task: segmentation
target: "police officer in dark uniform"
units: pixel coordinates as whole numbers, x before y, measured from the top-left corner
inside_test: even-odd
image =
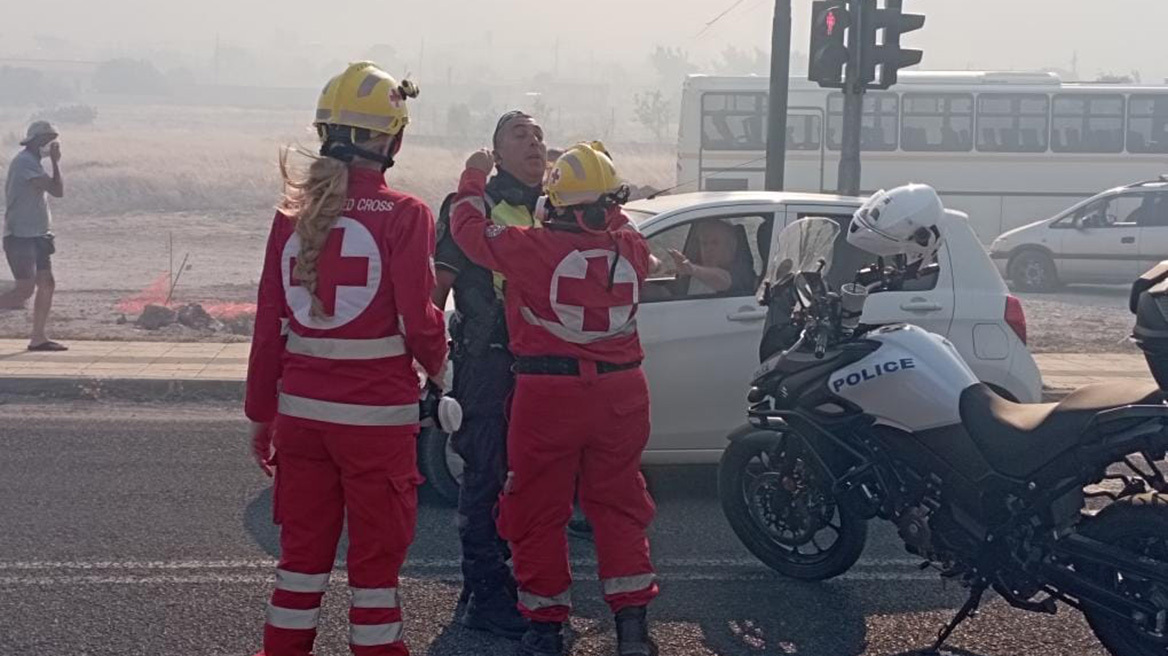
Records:
[[[453,447],[466,463],[459,501],[458,524],[462,547],[465,609],[462,618],[464,626],[515,639],[520,639],[528,626],[516,607],[515,583],[508,565],[509,553],[506,543],[498,537],[495,522],[495,507],[507,473],[506,439],[507,435],[506,405],[515,384],[503,306],[504,277],[470,262],[449,234],[449,208],[453,193],[440,210],[435,261],[438,277],[433,299],[440,308],[445,307],[449,291],[453,289],[456,312],[450,326],[454,367],[453,397],[461,403],[465,414],[462,427],[453,437]],[[532,117],[518,110],[501,116],[492,139],[497,171],[485,187],[489,218],[499,226],[541,227],[534,217],[536,203],[541,194],[548,156],[542,129]]]

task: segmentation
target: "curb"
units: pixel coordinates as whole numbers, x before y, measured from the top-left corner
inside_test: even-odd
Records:
[[[43,377],[0,377],[0,395],[12,397],[33,397],[72,400],[113,400],[139,402],[158,401],[198,402],[217,401],[242,403],[246,383],[241,380],[193,379],[140,379]]]

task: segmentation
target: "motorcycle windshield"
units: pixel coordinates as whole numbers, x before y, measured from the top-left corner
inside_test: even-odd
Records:
[[[804,271],[819,272],[825,276],[830,271],[835,243],[840,231],[839,224],[834,220],[822,217],[809,217],[791,223],[779,234],[776,252],[769,262],[767,280],[773,285],[784,281],[788,276]]]

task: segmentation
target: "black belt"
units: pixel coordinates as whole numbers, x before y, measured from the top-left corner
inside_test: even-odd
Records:
[[[550,356],[531,357],[526,356],[516,358],[513,368],[514,374],[543,375],[579,376],[581,370],[580,361],[574,358]],[[641,361],[620,364],[600,361],[595,361],[597,374],[606,374],[635,369],[641,366]]]

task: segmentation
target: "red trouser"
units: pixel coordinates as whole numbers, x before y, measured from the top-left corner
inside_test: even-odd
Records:
[[[645,532],[656,511],[640,471],[640,459],[649,437],[649,396],[645,377],[639,369],[598,375],[593,364],[581,362],[581,376],[518,375],[508,434],[509,479],[501,498],[498,523],[500,535],[511,543],[521,612],[532,621],[566,622],[571,610],[570,589],[572,581],[566,532],[577,490],[582,508],[593,527],[604,597],[614,613],[626,607],[647,605],[658,593]]]
[[[319,430],[280,415],[276,422],[274,440],[277,460],[274,505],[275,522],[280,525],[281,554],[275,589],[268,608],[264,634],[265,656],[308,656],[312,650],[321,601],[329,580],[344,520],[348,520],[349,548],[347,558],[350,605],[350,648],[358,656],[403,656],[409,653],[404,643],[397,575],[414,537],[417,512],[416,487],[422,480],[416,469],[416,429],[388,428],[383,433],[347,432],[342,428]]]

